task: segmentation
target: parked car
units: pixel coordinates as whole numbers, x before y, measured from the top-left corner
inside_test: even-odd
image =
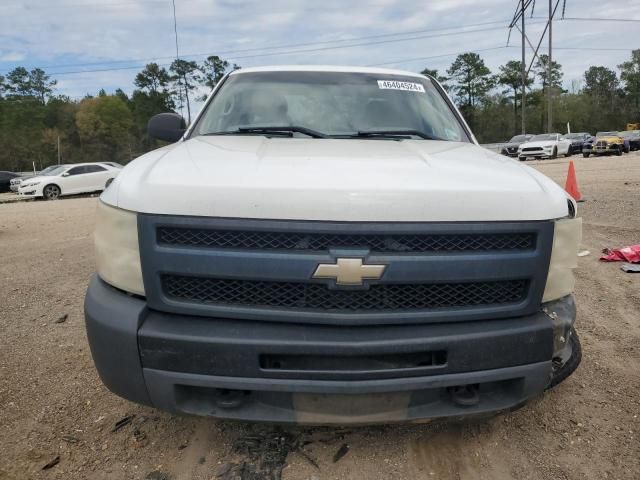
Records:
[[[61,165],[53,165],[45,168],[38,173],[33,175],[19,176],[11,180],[10,189],[15,192],[18,192],[20,184],[24,181],[32,178],[36,176],[46,176],[48,173],[57,168]]]
[[[562,138],[571,141],[571,146],[570,148],[571,154],[578,153],[582,153],[584,143],[591,139],[592,135],[588,133],[584,132],[577,133],[571,133],[563,135]]]
[[[540,134],[535,136],[528,142],[521,144],[518,150],[518,159],[525,160],[528,158],[548,158],[555,159],[559,154],[569,157],[571,154],[571,141],[563,138],[561,134],[557,133],[551,133],[547,134]]]
[[[583,157],[587,158],[591,155],[593,147],[596,137],[592,135],[591,137],[587,139],[583,142],[582,151]]]
[[[634,130],[630,131],[621,131],[617,133],[621,136],[626,143],[628,143],[628,151],[633,151],[640,150],[640,130]]]
[[[19,176],[19,174],[13,172],[5,171],[0,171],[0,193],[6,192],[10,192],[10,184],[11,180]]]
[[[129,400],[173,412],[258,421],[329,424],[416,421],[426,418],[470,416],[515,409],[567,378],[580,364],[580,345],[574,326],[576,310],[572,292],[582,225],[574,202],[560,186],[542,174],[480,147],[451,99],[435,80],[417,73],[360,67],[252,67],[231,72],[219,83],[188,130],[182,116],[168,112],[151,118],[146,132],[172,144],[133,160],[99,198],[95,224],[96,275],[90,280],[84,303],[88,342],[100,378],[111,391]],[[571,401],[571,397],[559,391],[553,402]],[[552,146],[567,150],[556,137]]]
[[[521,144],[527,142],[535,135],[531,134],[524,134],[522,135],[517,135],[511,138],[507,143],[502,146],[501,150],[501,154],[506,155],[512,157],[518,157],[518,148]]]
[[[590,152],[585,152],[583,149],[583,157],[588,158],[591,154],[598,155],[609,155],[614,154],[619,156],[623,154],[623,152],[627,151],[628,141],[626,146],[624,139],[620,137],[617,131],[609,131],[607,132],[597,132],[596,137]]]
[[[43,175],[33,177],[22,182],[17,193],[25,196],[42,197],[48,200],[54,200],[63,195],[85,193],[105,190],[122,169],[101,163],[83,163],[77,164],[61,165]]]

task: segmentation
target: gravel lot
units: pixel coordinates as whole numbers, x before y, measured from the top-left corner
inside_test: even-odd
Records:
[[[640,156],[638,152],[620,157],[582,159],[574,156],[580,187],[587,201],[578,207],[585,221],[583,246],[592,254],[579,259],[577,298],[579,310],[578,328],[585,355],[580,369],[562,385],[514,413],[473,424],[439,423],[342,429],[330,428],[285,428],[218,421],[204,418],[176,417],[118,399],[103,387],[94,369],[85,336],[82,303],[87,282],[94,269],[91,236],[96,198],[78,198],[49,202],[0,204],[0,432],[0,479],[197,479],[230,478],[244,465],[243,478],[260,479],[272,477],[254,473],[260,467],[282,472],[283,479],[604,479],[639,479],[640,471],[640,275],[622,273],[619,264],[598,263],[600,249],[640,243]],[[567,159],[529,163],[563,184],[568,164]],[[132,414],[131,421],[113,433],[116,422]],[[59,456],[59,463],[45,471],[43,467]],[[339,449],[345,456],[333,462]]]

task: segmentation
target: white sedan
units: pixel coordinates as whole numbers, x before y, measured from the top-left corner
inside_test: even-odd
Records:
[[[62,165],[42,175],[24,180],[20,185],[18,192],[22,196],[42,197],[48,200],[54,200],[63,195],[68,195],[100,191],[104,190],[120,172],[121,168],[104,163],[82,163],[80,164]]]
[[[553,133],[549,134],[540,134],[533,137],[527,142],[520,145],[518,149],[518,159],[525,160],[528,158],[555,158],[559,155],[563,155],[567,157],[571,155],[571,141],[562,137],[560,133]]]

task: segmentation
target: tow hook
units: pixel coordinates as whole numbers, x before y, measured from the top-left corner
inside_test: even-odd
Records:
[[[473,406],[478,404],[480,400],[479,388],[478,384],[469,384],[471,385],[454,386],[446,388],[453,402],[461,406]]]
[[[215,395],[215,402],[218,407],[224,409],[231,409],[236,408],[243,404],[247,400],[251,393],[250,391],[239,390],[221,389],[217,389]]]

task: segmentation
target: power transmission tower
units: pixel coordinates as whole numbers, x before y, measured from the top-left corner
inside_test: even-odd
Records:
[[[522,40],[522,107],[521,111],[522,119],[522,133],[526,133],[525,111],[526,89],[527,78],[535,60],[539,60],[538,53],[544,37],[548,30],[549,34],[548,38],[549,46],[547,70],[547,112],[547,131],[551,133],[553,120],[552,105],[552,87],[551,83],[552,65],[552,24],[555,13],[561,0],[556,0],[554,7],[553,0],[549,0],[548,19],[535,49],[526,34],[525,29],[525,14],[528,8],[532,5],[532,13],[535,6],[535,0],[519,0],[513,17],[509,25],[509,36],[507,42],[508,46],[511,30],[514,27],[520,31]],[[528,68],[525,70],[524,66],[525,62],[525,42],[528,43],[533,52],[533,56]],[[566,0],[563,0],[563,19],[566,6]],[[517,26],[520,21],[521,27]]]

